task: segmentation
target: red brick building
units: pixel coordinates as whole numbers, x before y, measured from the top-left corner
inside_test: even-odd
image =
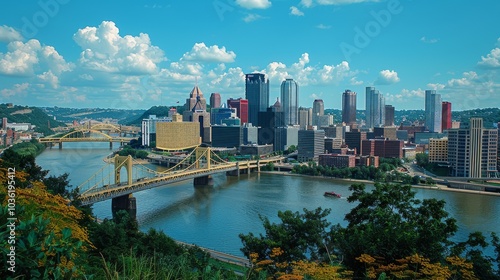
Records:
[[[374,139],[370,140],[362,140],[362,145],[361,149],[362,151],[361,155],[366,156],[377,156],[387,158],[403,158],[403,148],[404,142],[399,140]]]
[[[354,155],[350,155],[330,154],[323,154],[319,155],[319,165],[330,166],[338,168],[351,167],[355,167],[356,163],[356,159]]]

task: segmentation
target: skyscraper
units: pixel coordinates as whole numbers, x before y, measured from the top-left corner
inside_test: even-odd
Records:
[[[452,170],[452,176],[461,177],[488,177],[497,173],[497,165],[496,160],[498,145],[498,129],[483,129],[483,120],[480,118],[470,118],[470,124],[461,125],[461,129],[448,129],[448,160]]]
[[[383,95],[377,90],[373,87],[366,87],[366,109],[365,113],[366,117],[366,125],[370,128],[385,125],[385,101]]]
[[[312,108],[306,108],[300,107],[299,110],[299,121],[300,129],[307,129],[308,126],[312,125]]]
[[[248,101],[248,121],[253,124],[257,124],[259,112],[265,112],[269,106],[269,80],[265,78],[265,74],[255,73],[251,74],[245,74],[245,97]]]
[[[395,108],[391,105],[385,105],[385,118],[384,125],[387,126],[394,126],[395,122],[394,120],[395,114]]]
[[[319,118],[324,115],[324,103],[322,99],[315,99],[313,103],[313,116],[312,125],[320,126],[319,125]]]
[[[435,90],[425,90],[425,125],[427,129],[431,132],[436,132],[441,133],[442,109],[441,95],[437,94]]]
[[[198,122],[200,129],[200,134],[203,142],[211,142],[210,116],[210,115],[206,110],[206,100],[203,96],[202,91],[196,85],[190,93],[190,97],[186,100],[185,109],[183,113],[183,122]]]
[[[449,102],[444,101],[443,103],[442,101],[442,131],[447,130],[452,128],[451,105],[451,103]]]
[[[219,108],[221,105],[221,97],[219,93],[212,93],[210,97],[210,107],[213,108]]]
[[[356,124],[356,92],[354,92],[350,90],[345,90],[345,91],[342,96],[342,122],[345,122],[346,124],[351,125]]]
[[[284,113],[284,117],[285,125],[294,125],[298,124],[298,94],[299,90],[298,85],[293,79],[287,79],[281,83],[281,108]]]
[[[230,108],[236,108],[237,117],[240,118],[242,124],[248,123],[248,100],[240,98],[236,99],[231,98],[227,100],[227,107]],[[257,123],[253,124],[257,126]]]

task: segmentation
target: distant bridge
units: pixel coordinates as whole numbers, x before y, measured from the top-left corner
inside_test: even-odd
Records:
[[[224,172],[229,175],[237,176],[241,173],[249,173],[253,170],[260,171],[260,168],[270,163],[277,163],[282,161],[283,157],[275,157],[248,161],[232,162],[228,162],[222,159],[212,151],[210,147],[197,147],[180,162],[174,166],[162,172],[158,172],[148,168],[140,164],[135,163],[131,156],[116,156],[112,159],[114,164],[113,170],[105,171],[108,166],[103,167],[87,180],[78,187],[80,194],[78,198],[82,205],[89,205],[94,203],[112,199],[112,207],[113,212],[120,210],[127,210],[131,215],[135,216],[136,211],[135,198],[131,196],[133,193],[162,186],[173,183],[190,179],[194,179],[194,186],[201,186],[211,185],[211,175]],[[124,167],[127,174],[126,180],[122,182],[121,172]]]
[[[122,131],[120,127],[110,124],[99,123],[92,126],[85,127],[85,126],[80,127],[61,136],[57,137],[47,137],[38,139],[39,142],[48,145],[58,144],[60,149],[62,149],[62,142],[110,142],[110,148],[112,148],[112,143],[117,142],[121,144],[127,143],[133,139],[137,139],[137,137],[121,137],[122,133],[127,133]],[[112,136],[111,133],[116,133],[120,136]]]

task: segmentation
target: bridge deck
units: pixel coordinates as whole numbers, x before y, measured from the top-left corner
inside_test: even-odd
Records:
[[[177,182],[218,173],[238,170],[253,169],[267,164],[270,162],[279,162],[284,158],[278,157],[265,159],[252,161],[234,162],[227,162],[215,164],[212,164],[209,169],[202,168],[177,171],[170,172],[165,174],[158,173],[154,178],[141,178],[133,180],[131,184],[125,183],[121,183],[101,186],[95,185],[86,190],[81,190],[83,191],[79,198],[84,206],[95,203],[149,189]]]

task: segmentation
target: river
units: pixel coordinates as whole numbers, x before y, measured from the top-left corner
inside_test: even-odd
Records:
[[[277,222],[277,212],[287,210],[300,211],[304,208],[313,209],[320,207],[333,209],[327,219],[333,224],[339,223],[345,226],[344,216],[353,206],[344,198],[350,194],[348,190],[349,182],[337,181],[328,179],[270,174],[260,174],[242,175],[240,179],[219,174],[214,177],[214,186],[210,188],[194,188],[192,180],[185,181],[133,194],[137,199],[137,217],[141,230],[146,231],[150,228],[161,230],[174,239],[239,256],[243,256],[239,249],[242,245],[238,233],[262,233],[263,229],[259,214]],[[455,239],[464,241],[469,232],[480,231],[488,235],[493,231],[500,235],[500,197],[429,189],[415,189],[417,199],[434,198],[446,200],[446,209],[457,221],[459,229]],[[110,153],[109,143],[64,143],[63,149],[48,149],[36,158],[36,163],[53,175],[69,173],[70,184],[76,187],[105,165],[102,159]],[[111,217],[111,200],[97,203],[93,206],[94,212],[101,219]],[[333,191],[342,195],[340,199],[322,196],[325,191]],[[149,168],[163,168],[150,164]]]

